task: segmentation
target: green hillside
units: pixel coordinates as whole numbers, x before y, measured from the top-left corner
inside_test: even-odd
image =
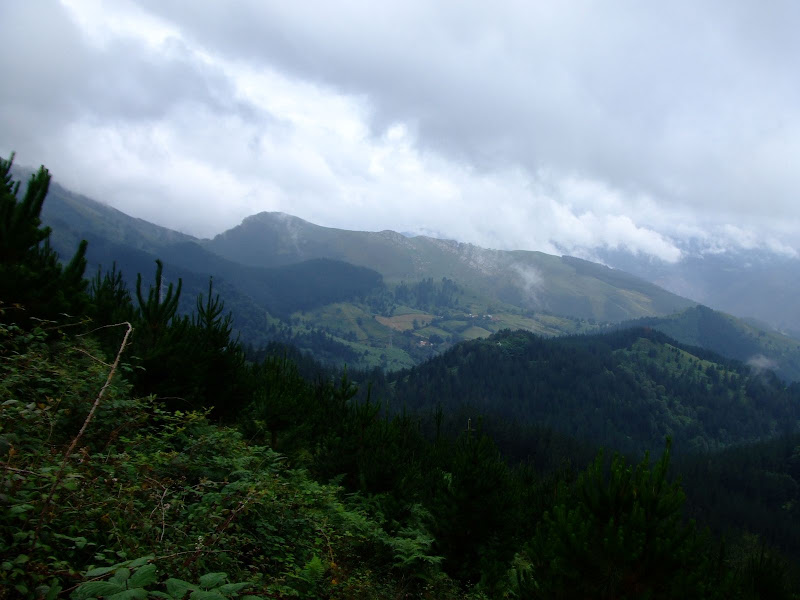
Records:
[[[771,373],[753,373],[748,366],[701,349],[685,346],[652,329],[631,329],[609,334],[548,339],[524,332],[502,332],[486,339],[463,343],[415,369],[389,377],[390,384],[383,390],[394,406],[418,410],[432,409],[431,403],[441,403],[445,410],[471,414],[473,419],[486,415],[518,423],[550,427],[574,437],[634,453],[657,449],[669,435],[683,452],[712,450],[772,436],[795,428],[800,417],[800,383],[787,386]]]
[[[789,380],[800,381],[800,341],[777,332],[763,329],[735,317],[701,306],[697,306],[676,314],[665,317],[640,319],[622,326],[633,325],[654,328],[683,343],[708,349],[720,354],[749,364],[755,370],[773,370],[780,376]]]
[[[154,253],[166,245],[197,240],[194,237],[132,217],[110,206],[70,191],[56,183],[51,183],[47,200],[42,209],[41,219],[54,230],[53,243],[73,247],[75,243],[89,235],[98,236],[135,249]]]
[[[244,220],[242,224],[204,243],[207,248],[231,260],[255,266],[270,266],[293,263],[314,258],[331,258],[370,268],[382,274],[388,284],[446,277],[484,297],[526,309],[543,310],[558,315],[602,321],[618,321],[643,316],[667,314],[691,306],[692,302],[625,273],[575,258],[551,256],[540,252],[490,250],[467,244],[421,236],[409,238],[392,231],[372,232],[347,231],[318,226],[282,213],[260,213]]]
[[[506,328],[520,328],[548,336],[588,332],[596,321],[614,321],[635,316],[667,313],[688,303],[630,276],[584,261],[530,252],[501,252],[426,237],[408,238],[392,232],[352,232],[319,227],[288,215],[264,214],[248,218],[241,226],[205,242],[148,223],[54,185],[42,217],[53,229],[52,246],[66,256],[80,239],[90,240],[87,257],[91,269],[118,267],[131,288],[137,273],[149,273],[156,257],[165,262],[168,281],[182,279],[192,296],[202,292],[212,274],[218,291],[235,315],[235,325],[244,342],[257,346],[271,340],[295,344],[337,365],[398,369],[417,364],[462,340],[481,338]],[[410,311],[425,315],[398,329],[392,323]],[[346,316],[356,313],[361,324]],[[192,307],[185,301],[181,310],[188,311]]]
[[[53,228],[52,245],[67,257],[82,238],[90,241],[87,256],[91,270],[116,263],[131,287],[138,272],[149,273],[156,257],[164,260],[168,281],[182,280],[193,297],[204,290],[211,275],[220,294],[235,315],[235,325],[244,342],[257,346],[272,340],[292,343],[334,364],[362,368],[380,367],[394,370],[413,366],[443,351],[459,341],[485,337],[504,329],[521,329],[546,336],[585,333],[606,323],[644,317],[633,324],[652,326],[686,344],[697,345],[755,365],[773,369],[786,379],[800,379],[800,348],[792,339],[710,310],[692,307],[690,302],[625,273],[579,259],[523,251],[505,252],[425,237],[408,238],[393,232],[356,232],[320,227],[287,215],[266,212],[246,219],[241,225],[206,242],[143,221],[53,184],[42,217]],[[416,311],[424,317],[407,319],[404,315]],[[189,311],[192,304],[185,300],[181,310]],[[394,323],[405,318],[407,322],[398,329]]]

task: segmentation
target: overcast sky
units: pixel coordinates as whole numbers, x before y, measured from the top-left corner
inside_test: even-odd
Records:
[[[589,256],[597,248],[620,248],[677,261],[687,240],[707,250],[761,247],[790,255],[800,252],[800,3],[790,0],[642,2],[638,0],[480,2],[413,0],[369,2],[169,1],[32,0],[0,3],[0,78],[0,153],[16,151],[19,165],[46,165],[61,184],[139,217],[207,238],[262,210],[283,211],[328,227],[429,233],[496,248],[532,249]]]

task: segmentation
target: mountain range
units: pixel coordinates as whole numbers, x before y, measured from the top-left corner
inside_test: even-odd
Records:
[[[210,239],[200,239],[138,219],[53,183],[42,213],[43,221],[53,229],[52,244],[63,256],[69,256],[80,239],[88,239],[91,269],[109,269],[114,262],[132,287],[138,272],[147,280],[156,257],[164,260],[167,280],[184,280],[183,311],[191,310],[196,295],[206,290],[209,276],[233,315],[243,341],[257,346],[272,340],[289,342],[334,363],[360,367],[406,368],[435,356],[459,341],[485,337],[505,329],[522,329],[545,336],[579,334],[635,324],[659,329],[681,342],[711,349],[759,368],[775,369],[785,379],[800,379],[800,345],[797,340],[759,324],[723,315],[629,273],[578,258],[525,251],[503,251],[424,236],[410,237],[393,231],[369,232],[325,228],[283,213],[260,213],[245,219],[241,224]]]
[[[740,317],[753,320],[767,326],[800,338],[800,265],[800,257],[789,253],[778,253],[761,249],[737,249],[725,251],[711,251],[691,245],[685,245],[683,259],[672,263],[622,251],[606,251],[599,254],[604,263],[629,272],[675,293]]]

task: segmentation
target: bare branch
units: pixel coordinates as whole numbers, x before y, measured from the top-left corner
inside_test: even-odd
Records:
[[[124,336],[118,352],[105,383],[100,390],[80,430],[71,443],[65,452],[58,472],[57,473],[48,495],[44,502],[40,513],[40,517],[33,537],[31,541],[31,547],[35,547],[46,512],[51,502],[56,489],[62,478],[67,463],[69,458],[77,444],[84,434],[88,426],[91,422],[105,392],[110,385],[119,364],[121,356],[128,342],[129,336],[133,329],[132,325],[128,322],[124,322],[116,325],[126,325],[127,329]]]

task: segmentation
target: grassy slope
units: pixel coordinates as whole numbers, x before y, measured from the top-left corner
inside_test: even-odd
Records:
[[[409,239],[394,232],[358,232],[321,227],[290,216],[277,213],[262,213],[248,218],[240,225],[205,243],[207,248],[229,259],[252,265],[267,266],[320,257],[334,258],[373,269],[381,273],[387,282],[415,281],[428,277],[436,279],[448,277],[481,296],[527,308],[536,308],[556,314],[605,321],[615,321],[649,315],[664,314],[690,306],[692,302],[625,273],[574,258],[552,256],[538,252],[489,250],[472,245],[420,236]]]
[[[785,379],[800,381],[800,341],[774,331],[768,331],[757,327],[741,319],[704,307],[696,307],[668,317],[643,319],[635,321],[635,325],[652,327],[683,343],[706,348],[720,354],[746,362],[750,361],[754,368],[768,368],[774,370]]]

